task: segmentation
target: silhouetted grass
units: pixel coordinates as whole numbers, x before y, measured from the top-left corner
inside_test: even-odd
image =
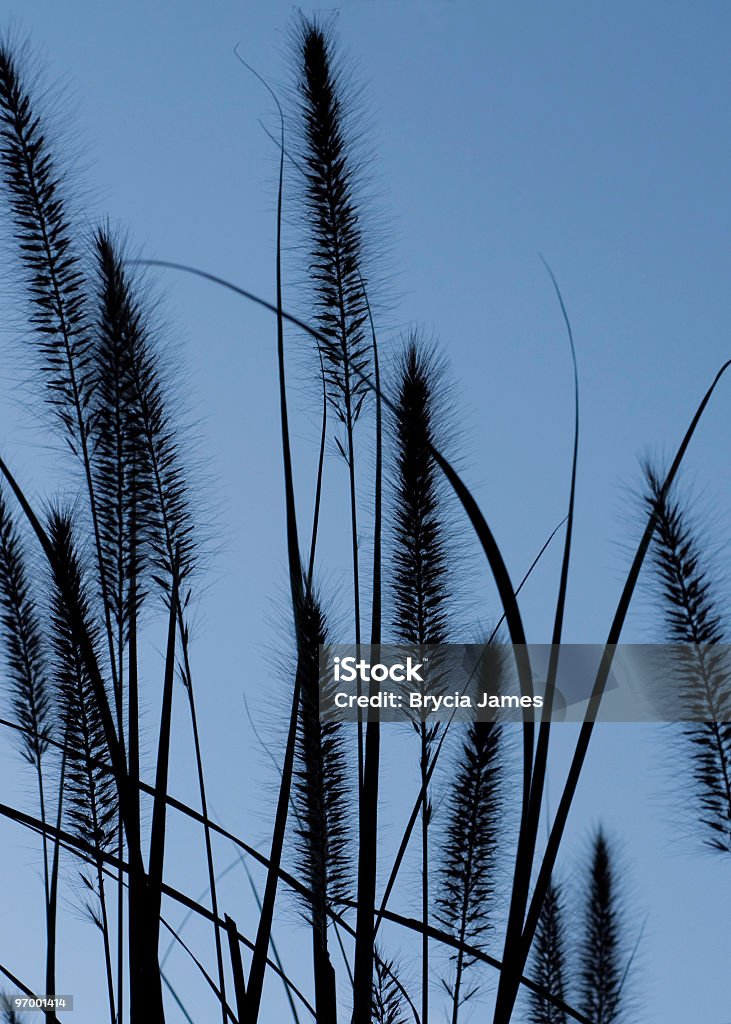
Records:
[[[519,593],[538,558],[517,588],[486,516],[443,450],[442,366],[417,332],[410,332],[389,376],[379,370],[379,332],[369,300],[352,81],[343,63],[331,21],[296,17],[291,52],[296,82],[291,141],[280,112],[275,303],[199,271],[275,314],[288,570],[295,643],[288,728],[267,855],[210,819],[193,681],[189,616],[202,559],[182,436],[143,285],[119,237],[104,225],[89,237],[76,231],[65,200],[65,177],[11,46],[0,43],[0,168],[39,375],[38,405],[50,405],[56,430],[83,473],[74,515],[55,506],[41,515],[0,458],[0,608],[12,733],[38,779],[38,815],[0,803],[0,815],[43,838],[46,918],[46,988],[55,992],[56,911],[61,850],[80,868],[89,914],[101,931],[111,1024],[164,1024],[163,982],[188,1020],[186,1005],[160,968],[158,949],[166,902],[183,907],[212,930],[217,979],[206,968],[209,951],[194,949],[173,932],[225,1023],[252,1024],[268,1017],[263,981],[270,970],[286,985],[291,1008],[332,1024],[353,1004],[352,1024],[429,1024],[432,945],[447,950],[453,968],[444,980],[452,1024],[466,1004],[487,990],[485,971],[498,972],[495,1024],[513,1020],[519,990],[529,990],[529,1018],[537,1024],[616,1024],[622,1016],[627,960],[619,873],[603,831],[594,835],[581,908],[568,915],[554,871],[612,661],[643,564],[648,557],[659,584],[668,639],[689,645],[702,721],[688,730],[689,754],[707,839],[714,848],[729,849],[731,746],[723,684],[712,649],[725,636],[698,538],[671,487],[724,366],[699,406],[666,475],[646,468],[645,526],[607,636],[607,646],[542,857],[536,855],[550,749],[550,713],[567,599],[577,477],[578,379],[571,326],[555,281],[574,359],[575,429],[563,556],[556,598],[546,712],[537,732],[531,720],[521,726],[522,756],[516,765],[500,724],[473,722],[463,730],[449,760],[443,754],[448,726],[419,718],[419,791],[379,899],[380,724],[372,713],[358,725],[358,773],[347,762],[346,726],[320,720],[320,648],[328,637],[325,609],[314,585],[326,549],[319,541],[328,436],[347,465],[352,604],[343,610],[359,646],[366,635],[364,609],[370,607],[370,641],[377,646],[388,631],[408,646],[441,645],[453,639],[459,581],[450,539],[456,515],[478,545],[499,598],[495,616],[512,641],[522,693],[533,693]],[[292,326],[316,343],[323,405],[311,535],[299,537],[284,334]],[[314,1001],[269,953],[281,882],[298,898],[311,932]],[[294,161],[305,240],[303,264],[311,312],[296,318],[285,309],[282,264],[285,167]],[[214,834],[267,872],[262,895],[247,920],[221,907],[213,853]],[[172,854],[168,817],[174,813],[201,829],[211,906],[171,886],[165,869]],[[176,673],[188,698],[200,811],[170,796]],[[420,920],[395,911],[388,900],[409,893],[399,871],[418,817],[421,821]],[[140,639],[158,628],[142,611],[157,602],[166,612],[165,656],[160,678],[140,679]],[[143,684],[161,697],[152,786],[139,756]],[[419,946],[420,990],[415,998],[386,945],[380,926]],[[449,781],[433,871],[432,779],[446,761]],[[509,773],[521,779],[521,815],[517,830],[504,812],[501,789]],[[48,759],[63,782],[53,813],[46,806]],[[510,893],[501,892],[497,862],[514,856]],[[503,960],[491,954],[487,937],[504,926]],[[372,576],[363,572],[363,547],[373,542]],[[383,529],[393,542],[391,557],[383,563]],[[116,920],[106,893],[116,883]],[[384,502],[384,466],[394,479]]]
[[[649,462],[645,462],[643,505],[658,518],[649,566],[659,595],[664,641],[681,646],[677,654],[679,674],[685,685],[680,696],[694,721],[684,726],[685,750],[691,769],[683,775],[691,782],[706,845],[720,852],[731,852],[731,695],[725,659],[715,648],[726,641],[723,616],[710,556],[705,551],[703,538],[675,490],[663,493],[661,472]]]
[[[57,576],[52,598],[51,641],[53,647],[54,681],[57,692],[57,718],[65,740],[66,763],[65,770],[64,813],[69,829],[99,853],[93,876],[82,871],[81,878],[87,890],[86,909],[102,934],[111,1024],[116,1020],[109,920],[101,854],[110,850],[115,843],[119,812],[116,786],[108,767],[104,728],[85,660],[79,648],[74,624],[69,614],[66,595],[70,590],[93,646],[99,646],[98,632],[93,622],[87,581],[81,563],[71,518],[67,512],[53,510],[49,521],[49,537],[59,564],[63,566],[66,583],[65,592],[60,589]]]
[[[296,861],[299,875],[312,894],[306,908],[313,935],[313,954],[317,1013],[322,1020],[335,1020],[337,1011],[335,976],[328,948],[328,910],[351,892],[352,876],[350,869],[350,782],[342,722],[322,723],[320,717],[321,672],[319,650],[329,641],[324,613],[316,595],[310,590],[305,597],[301,619],[300,666],[301,681],[297,757],[294,782],[294,802],[297,810],[296,841]]]
[[[623,973],[623,963],[621,958],[622,926],[618,889],[619,885],[609,842],[600,828],[593,837],[589,862],[585,910],[585,929],[579,953],[581,972],[580,980],[581,996],[580,1005],[584,1013],[597,1024],[613,1024],[620,1020]]]
[[[443,927],[458,938],[460,947],[455,956],[454,977],[443,981],[452,1002],[451,1022],[457,1024],[460,1009],[480,988],[467,983],[467,973],[475,961],[464,952],[464,943],[483,949],[486,932],[494,915],[494,898],[496,894],[496,855],[500,845],[504,819],[501,804],[501,777],[504,772],[500,725],[488,722],[473,722],[468,727],[459,751],[448,801],[448,814],[445,837],[442,845],[436,915]]]
[[[566,954],[566,927],[561,888],[552,882],[547,891],[537,930],[532,960],[535,980],[550,994],[563,1001],[566,995],[566,975],[567,971]],[[530,1009],[529,1018],[532,1024],[566,1024],[566,1015],[561,1008],[554,1005],[542,994],[530,993]]]
[[[391,517],[394,538],[390,582],[393,595],[393,631],[398,642],[418,648],[429,645],[437,647],[449,639],[453,581],[448,543],[448,530],[441,475],[431,452],[444,425],[439,423],[439,386],[442,370],[433,354],[413,334],[404,346],[395,373],[394,445],[395,487]],[[421,911],[424,928],[422,944],[422,992],[421,1017],[424,1024],[428,1021],[430,884],[429,867],[429,828],[432,816],[427,777],[440,727],[421,715],[415,725],[419,738],[419,774],[424,797],[421,807]]]

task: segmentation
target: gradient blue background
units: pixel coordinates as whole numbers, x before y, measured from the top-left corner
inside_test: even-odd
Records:
[[[463,466],[517,579],[566,508],[572,422],[570,365],[560,313],[538,253],[548,258],[561,284],[573,323],[580,367],[582,415],[578,517],[565,638],[599,643],[607,631],[634,529],[627,487],[637,480],[637,453],[673,450],[708,383],[730,352],[731,8],[723,2],[482,4],[448,0],[361,0],[342,7],[338,30],[365,83],[385,251],[380,269],[395,280],[379,325],[386,339],[414,321],[441,339],[450,359],[460,413]],[[272,297],[276,151],[258,123],[273,125],[271,100],[234,58],[233,45],[276,85],[286,80],[286,31],[293,8],[288,3],[182,2],[5,2],[2,21],[29,35],[70,97],[63,106],[83,161],[89,221],[107,212],[149,256],[192,262]],[[196,614],[194,663],[209,786],[215,811],[232,829],[266,847],[275,775],[244,714],[244,692],[269,752],[279,759],[287,643],[284,532],[273,323],[268,316],[203,283],[166,274],[164,313],[172,359],[197,427],[201,499],[212,525],[211,564]],[[643,1022],[722,1024],[730,1019],[728,980],[731,861],[701,855],[688,832],[687,785],[663,769],[665,731],[627,726],[600,729],[593,744],[560,865],[570,883],[591,827],[601,820],[621,844],[632,944],[644,924],[632,987]],[[3,887],[0,960],[37,987],[42,976],[40,863],[35,838],[0,822]],[[52,480],[59,458],[32,421],[12,313],[13,289],[0,285],[3,354],[0,382],[2,444],[30,486]],[[686,476],[710,507],[729,508],[729,385],[720,389],[691,448]],[[103,1020],[103,993],[88,981],[101,970],[100,948],[91,928],[70,911],[61,931],[60,988],[76,994],[78,1022]],[[330,459],[322,571],[331,588],[347,595],[344,471]],[[525,591],[523,605],[532,641],[547,641],[558,572],[557,547]],[[206,888],[201,838],[174,822],[170,881],[196,895]],[[308,509],[318,422],[306,388],[294,392],[301,506]],[[309,991],[306,932],[284,903],[276,933],[289,967]],[[195,803],[188,724],[180,691],[174,793]],[[175,952],[167,966],[197,1021],[208,1000],[186,960]],[[32,799],[32,781],[3,740],[2,800]],[[244,874],[232,870],[222,884],[223,902],[245,926],[253,908]],[[570,736],[559,732],[549,787],[557,795]],[[639,605],[625,639],[653,639],[652,619]],[[495,595],[477,584],[474,623],[495,617]],[[388,794],[391,843],[411,791]],[[403,736],[387,750],[391,767],[417,756]],[[273,1020],[286,1013],[277,983],[266,987]],[[187,937],[203,948],[209,933],[191,925]],[[407,974],[417,977],[411,948],[402,944]],[[150,636],[151,673],[162,640]],[[233,854],[221,846],[216,861],[226,868]],[[157,709],[150,696],[150,747]],[[486,1017],[490,998],[470,1018]]]

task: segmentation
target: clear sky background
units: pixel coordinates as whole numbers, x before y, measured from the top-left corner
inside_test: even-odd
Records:
[[[599,643],[606,634],[635,531],[630,494],[641,452],[672,452],[718,366],[731,355],[731,104],[731,8],[724,2],[467,3],[462,0],[352,0],[339,11],[338,32],[364,83],[382,253],[378,268],[391,283],[378,326],[387,340],[414,322],[441,340],[453,373],[465,472],[518,579],[566,508],[572,420],[570,362],[559,309],[538,255],[543,252],[559,279],[573,324],[579,360],[582,412],[578,516],[565,639]],[[62,110],[82,159],[88,223],[107,213],[148,256],[193,263],[272,298],[276,150],[258,123],[274,124],[270,97],[234,58],[233,46],[275,85],[286,82],[286,35],[293,9],[290,3],[174,0],[0,2],[1,20],[29,37],[68,96]],[[269,317],[207,284],[166,274],[160,279],[171,359],[198,437],[199,492],[212,524],[212,555],[196,617],[194,661],[210,792],[214,808],[228,826],[265,847],[275,776],[244,711],[244,693],[270,753],[278,759],[282,743],[280,662],[286,664],[285,555],[274,326]],[[687,785],[664,769],[665,730],[617,725],[598,731],[560,865],[571,877],[591,827],[601,820],[620,841],[632,942],[644,925],[633,985],[640,1019],[648,1024],[721,1024],[730,1020],[731,863],[701,854],[687,833]],[[0,961],[40,986],[40,863],[34,838],[0,823],[3,888]],[[51,479],[58,457],[32,427],[10,313],[13,291],[0,286],[3,352],[0,382],[2,443],[29,484]],[[709,508],[729,509],[729,384],[722,386],[691,448],[686,477]],[[74,915],[62,934],[61,988],[76,993],[79,1024],[103,1019],[86,979],[102,968],[96,937]],[[322,574],[334,592],[347,591],[344,471],[330,459]],[[304,521],[316,456],[317,414],[306,385],[294,389],[296,448]],[[523,605],[532,641],[548,641],[558,568],[557,547],[526,590]],[[202,842],[173,825],[182,852],[170,867],[173,882],[197,895],[206,888]],[[180,712],[174,792],[195,802],[186,716]],[[289,966],[310,985],[296,950],[308,944],[291,908],[277,922]],[[33,792],[15,753],[1,746],[2,792],[18,799]],[[244,922],[251,908],[245,876],[233,870],[222,884],[224,900]],[[195,1009],[207,1004],[186,962],[176,953],[168,965]],[[475,583],[473,625],[494,618],[496,605],[490,588]],[[625,639],[658,639],[640,604]],[[559,735],[550,783],[556,795],[569,736]],[[416,759],[406,741],[388,749],[391,765]],[[389,794],[395,822],[410,795]],[[284,1011],[274,985],[268,991],[278,1018]],[[724,545],[722,516],[711,539]],[[291,363],[301,382],[308,363]]]

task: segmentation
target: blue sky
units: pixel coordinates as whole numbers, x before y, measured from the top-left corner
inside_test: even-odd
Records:
[[[600,643],[608,627],[634,529],[627,487],[637,480],[637,455],[672,451],[714,373],[731,352],[730,228],[731,116],[731,9],[722,2],[482,4],[450,0],[353,0],[341,8],[337,31],[363,82],[376,197],[378,268],[389,284],[378,322],[385,340],[416,322],[440,340],[450,362],[460,423],[460,461],[517,579],[565,510],[572,424],[570,362],[559,309],[538,254],[543,252],[560,282],[575,331],[581,383],[582,421],[577,527],[565,638]],[[64,92],[62,129],[72,129],[88,221],[107,213],[148,256],[191,262],[272,297],[276,151],[258,121],[273,125],[270,97],[234,58],[233,46],[276,86],[287,82],[286,40],[291,4],[130,0],[125,4],[3,0],[3,20],[31,40]],[[195,660],[209,782],[216,810],[230,826],[265,845],[274,774],[245,717],[243,693],[275,757],[283,736],[275,718],[282,691],[271,662],[286,641],[284,532],[273,324],[266,315],[205,284],[168,275],[159,279],[169,355],[197,436],[198,491],[211,523],[211,566],[197,610]],[[567,841],[563,870],[570,876],[590,828],[600,819],[620,838],[635,931],[645,923],[635,987],[643,1022],[727,1021],[731,865],[697,853],[687,834],[682,781],[662,769],[664,734],[655,729],[606,726],[596,738]],[[0,935],[0,959],[28,978],[38,977],[32,905],[41,901],[33,839],[1,825],[3,855],[24,881],[3,903],[14,928]],[[4,352],[0,389],[3,442],[29,484],[54,478],[57,455],[32,427],[21,359]],[[687,478],[709,507],[729,508],[727,384],[710,409],[689,454]],[[330,459],[322,574],[336,593],[347,588],[344,472]],[[303,517],[310,496],[317,422],[303,378],[307,362],[293,358],[296,449]],[[532,641],[547,641],[558,568],[556,548],[526,590],[523,605]],[[71,920],[64,959],[70,991],[85,992],[86,957],[98,954],[88,926]],[[180,713],[176,784],[178,795],[194,799],[186,718]],[[204,889],[202,849],[170,865],[175,881],[192,892]],[[9,792],[30,792],[15,756],[2,747],[2,770]],[[246,914],[245,879],[232,871],[223,886],[227,897]],[[477,622],[495,617],[495,598],[488,587],[476,584]],[[640,606],[625,639],[653,639],[651,618]],[[296,917],[290,909],[279,923],[295,964],[304,932],[290,939]],[[570,733],[559,734],[550,785],[557,793]],[[93,1022],[102,1011],[85,1002],[74,1019]],[[3,313],[4,348],[19,341]],[[187,982],[185,964],[173,958],[171,972]],[[4,311],[15,296],[0,283]]]

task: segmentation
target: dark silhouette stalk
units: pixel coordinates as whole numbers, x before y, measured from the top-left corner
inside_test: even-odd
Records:
[[[56,838],[53,844],[53,855],[50,868],[50,878],[48,904],[48,919],[47,930],[48,934],[46,972],[46,994],[56,994],[56,950],[59,872],[60,868],[60,840]],[[67,742],[64,742],[61,760],[57,806],[56,829],[60,830],[63,818],[64,798],[67,757]]]
[[[134,831],[133,838],[128,840],[135,849],[140,847],[140,788],[139,704],[137,612],[138,608],[137,587],[137,560],[136,551],[137,541],[136,518],[133,510],[131,537],[132,549],[130,591],[130,605],[128,629],[128,686],[127,690],[128,706],[129,752],[129,781],[132,823]],[[144,904],[146,893],[146,880],[144,876],[137,879],[130,873],[128,920],[128,930],[131,973],[136,958],[133,949],[145,949],[147,931]],[[120,975],[120,1024],[121,1020],[123,987],[123,963]],[[130,1010],[135,995],[130,990]]]
[[[559,286],[549,265],[543,260],[559,302],[569,342],[572,364],[574,392],[574,425],[570,488],[564,546],[549,660],[543,708],[533,764],[527,814],[524,813],[519,836],[503,959],[508,968],[500,977],[496,1006],[496,1017],[500,1011],[507,993],[516,990],[516,980],[511,976],[510,967],[519,947],[530,891],[531,874],[535,853],[548,759],[551,727],[551,717],[559,659],[568,583],[573,529],[577,474],[579,435],[579,391],[577,362],[572,328]]]
[[[218,902],[211,834],[208,821],[207,798],[204,775],[202,753],[189,657],[188,627],[184,621],[181,603],[179,597],[175,603],[177,610],[178,627],[181,632],[181,646],[183,661],[183,680],[188,697],[192,726],[197,777],[204,820],[204,836],[214,924],[214,933],[220,988],[225,1004],[225,977],[220,919],[218,912]]]
[[[427,791],[421,810],[421,866],[422,870],[421,887],[422,920],[425,926],[422,933],[421,976],[422,992],[421,1015],[423,1021],[428,1021],[430,973],[429,964],[429,936],[427,928],[429,920],[430,900],[429,871],[429,836],[428,831],[431,818],[431,804],[429,799],[426,778],[429,753],[429,742],[426,728],[422,723],[420,739],[421,746],[420,759],[421,786]]]
[[[244,869],[257,905],[259,911],[261,914],[262,907],[261,900],[258,889],[254,883],[251,873],[245,859],[240,849],[237,849],[237,854],[240,862]],[[300,1024],[295,1004],[289,987],[285,981],[284,986],[285,993],[295,1024]],[[274,960],[282,976],[284,976],[282,961],[275,943],[273,937],[270,943]]]
[[[307,588],[311,589],[313,581],[321,503],[328,420],[327,412],[328,408],[327,385],[322,357],[322,353],[318,347],[318,352],[322,379],[323,395],[321,430],[316,481],[316,488],[314,504],[310,551],[307,576]]]
[[[288,564],[293,616],[298,650],[298,666],[295,677],[289,726],[262,906],[250,968],[246,1001],[246,1017],[238,1024],[254,1024],[258,1020],[264,976],[271,933],[291,792],[301,686],[300,668],[301,654],[300,612],[304,596],[302,567],[299,548],[289,429],[284,354],[284,319],[282,297],[281,238],[284,158],[284,123],[281,109],[274,95],[280,113],[281,137],[277,207],[276,269],[276,305],[273,309],[277,316],[277,346],[281,433],[284,476]]]
[[[48,926],[48,914],[50,906],[50,892],[49,888],[50,884],[49,853],[47,838],[44,836],[42,840],[43,856],[44,892],[46,906],[47,928]],[[46,821],[46,811],[43,778],[42,762],[39,756],[36,766],[36,778],[38,789],[38,797],[40,814],[43,821]]]
[[[133,811],[132,817],[137,828],[140,822],[139,780],[140,776],[139,721],[139,698],[137,628],[138,598],[137,581],[137,529],[136,503],[134,499],[131,507],[130,540],[129,618],[127,633],[127,655],[128,671],[127,704],[129,781]],[[117,991],[117,1000],[119,1024],[124,1021],[124,922],[123,875],[120,869],[119,876]],[[118,855],[121,861],[124,856],[124,846],[121,840]],[[122,834],[122,821],[118,827]],[[136,841],[140,842],[139,832]],[[131,925],[129,931],[131,941]]]
[[[50,864],[48,839],[45,832],[42,837],[44,897],[46,925],[46,994],[55,994],[55,964],[56,960],[55,941],[55,909],[52,913],[51,898],[51,868]],[[46,822],[46,809],[44,793],[42,769],[39,762],[36,774],[39,794],[39,811],[42,822]]]
[[[227,914],[225,919],[234,984],[234,988],[237,1002],[237,1011],[239,1020],[244,1019],[246,1000],[246,992],[244,974],[237,928],[234,920]]]
[[[369,984],[373,987],[375,944],[374,912],[376,896],[377,868],[379,767],[380,755],[380,724],[377,710],[369,708],[366,727],[362,799],[359,805],[358,893],[355,963],[353,983],[355,1007]],[[371,646],[378,646],[381,642],[382,616],[382,552],[383,420],[380,387],[380,369],[376,331],[363,282],[361,277],[371,330],[375,389],[376,425],[374,507],[372,601],[371,616]]]
[[[149,873],[150,907],[150,921],[157,934],[150,936],[149,943],[157,949],[159,938],[159,923],[161,907],[161,890],[164,866],[166,830],[166,798],[168,790],[168,779],[174,675],[175,669],[177,593],[176,582],[177,573],[174,572],[170,605],[166,654],[156,769],[155,791],[150,842]]]

